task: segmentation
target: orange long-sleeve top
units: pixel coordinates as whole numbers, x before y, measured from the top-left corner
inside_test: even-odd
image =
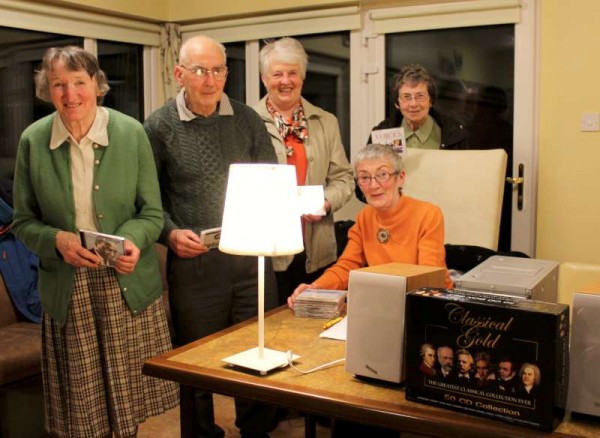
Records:
[[[348,288],[349,272],[354,269],[394,262],[439,267],[445,267],[444,228],[443,215],[438,206],[402,195],[395,207],[387,212],[379,211],[368,205],[359,213],[356,223],[350,228],[348,235],[349,239],[346,248],[336,263],[314,282],[321,288],[344,290]],[[389,237],[386,243],[378,241],[377,234],[382,229],[387,230]],[[446,286],[452,289],[453,283],[446,268]]]

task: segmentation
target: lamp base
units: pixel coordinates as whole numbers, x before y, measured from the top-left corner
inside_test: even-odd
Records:
[[[229,363],[231,365],[235,365],[259,371],[261,375],[266,375],[268,371],[270,371],[276,368],[284,367],[288,365],[288,353],[265,348],[263,348],[263,357],[261,358],[259,354],[259,346],[251,349],[222,359],[225,362]],[[292,354],[292,360],[297,360],[300,356]]]

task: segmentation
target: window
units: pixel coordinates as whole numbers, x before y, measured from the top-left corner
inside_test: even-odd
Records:
[[[97,53],[100,66],[107,76],[110,89],[103,101],[103,105],[120,111],[142,122],[144,118],[143,113],[144,104],[143,97],[143,79],[142,60],[143,46],[132,44],[97,40]]]
[[[246,77],[245,70],[246,66],[245,57],[245,45],[244,41],[239,43],[229,43],[225,44],[227,57],[227,63],[229,72],[224,91],[228,96],[241,102],[246,102]]]
[[[53,105],[35,98],[34,74],[39,67],[44,53],[48,48],[72,45],[83,47],[84,39],[77,37],[5,27],[0,27],[0,176],[12,178],[18,142],[22,132],[29,124],[55,111]],[[98,41],[97,48],[100,65],[107,75],[111,89],[105,99],[104,104],[143,121],[143,88],[142,56],[143,46],[133,44]]]
[[[44,53],[47,48],[56,46],[75,45],[82,46],[83,39],[48,33],[0,27],[0,160],[0,178],[12,178],[14,171],[14,163],[19,139],[23,130],[34,121],[53,112],[54,108],[51,104],[41,101],[35,97],[34,72],[38,69]]]
[[[303,96],[312,103],[335,115],[338,119],[343,143],[345,148],[347,157],[350,157],[350,67],[349,32],[331,33],[296,37],[304,45],[309,57],[309,62],[307,75],[303,89]]]

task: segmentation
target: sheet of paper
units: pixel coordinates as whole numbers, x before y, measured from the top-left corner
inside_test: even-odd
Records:
[[[338,340],[346,341],[347,333],[347,315],[340,322],[325,330],[320,334],[320,337]]]
[[[306,186],[298,186],[298,197],[300,209],[300,214],[307,214],[325,216],[326,212],[324,208],[324,193],[323,186],[319,185],[310,185]]]

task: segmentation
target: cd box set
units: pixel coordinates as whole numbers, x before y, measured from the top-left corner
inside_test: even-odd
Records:
[[[568,382],[569,309],[567,305],[466,291],[429,288],[421,288],[406,295],[406,399],[478,415],[545,431],[552,431],[560,422],[564,416]]]

